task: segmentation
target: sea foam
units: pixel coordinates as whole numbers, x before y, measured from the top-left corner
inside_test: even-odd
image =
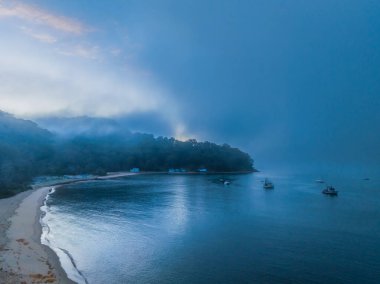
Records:
[[[41,243],[51,248],[55,252],[59,259],[61,265],[64,270],[69,278],[79,284],[89,284],[85,277],[77,267],[74,259],[70,253],[65,249],[57,246],[54,238],[54,234],[51,230],[48,223],[50,218],[51,210],[48,205],[48,201],[51,195],[55,193],[56,189],[57,188],[53,187],[49,191],[49,192],[46,196],[43,205],[39,208],[42,212],[40,219],[40,223],[42,227]]]

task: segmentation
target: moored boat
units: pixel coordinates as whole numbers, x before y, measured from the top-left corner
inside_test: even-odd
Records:
[[[274,188],[274,184],[270,181],[267,179],[265,179],[263,186],[264,189],[272,189]]]
[[[220,178],[219,181],[225,185],[230,185],[231,181],[227,179]]]
[[[322,193],[327,195],[336,196],[338,195],[338,191],[332,186],[327,186],[322,192]]]

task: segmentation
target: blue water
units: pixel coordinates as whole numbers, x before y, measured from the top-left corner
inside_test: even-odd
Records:
[[[362,176],[328,176],[340,192],[339,197],[330,197],[321,194],[322,185],[313,181],[320,176],[310,175],[271,175],[276,189],[265,191],[262,187],[263,174],[255,174],[230,176],[232,182],[229,187],[217,182],[219,176],[197,175],[143,175],[114,180],[83,183],[57,189],[47,200],[49,208],[46,219],[51,231],[47,237],[56,248],[63,248],[71,255],[78,269],[89,283],[380,283],[380,179],[372,178],[366,182]],[[72,270],[71,264],[63,259],[66,270]]]

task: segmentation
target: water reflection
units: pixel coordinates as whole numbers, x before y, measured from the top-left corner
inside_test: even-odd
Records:
[[[138,176],[108,182],[104,181],[70,186],[57,191],[49,200],[51,211],[49,222],[54,240],[57,246],[67,249],[73,256],[79,268],[92,283],[288,283],[377,283],[380,274],[376,268],[380,263],[380,223],[380,209],[377,204],[380,199],[380,179],[373,178],[365,184],[354,177],[347,179],[334,178],[335,183],[343,190],[339,198],[327,198],[320,193],[320,185],[314,182],[315,176],[270,175],[276,186],[272,191],[263,190],[261,181],[265,174],[232,176],[232,184],[227,187],[208,176]],[[335,268],[327,271],[326,266]]]

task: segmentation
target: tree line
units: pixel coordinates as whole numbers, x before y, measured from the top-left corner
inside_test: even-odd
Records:
[[[72,137],[61,137],[41,128],[34,122],[18,119],[6,113],[0,113],[0,197],[9,196],[26,189],[34,177],[41,175],[63,175],[88,174],[103,175],[111,171],[123,171],[138,167],[142,171],[167,171],[171,168],[181,168],[191,172],[201,168],[207,168],[208,171],[217,172],[253,171],[253,160],[248,154],[226,144],[220,145],[209,142],[199,142],[194,139],[183,141],[165,137],[155,137],[151,134],[135,133],[113,133],[102,136],[80,135]]]

